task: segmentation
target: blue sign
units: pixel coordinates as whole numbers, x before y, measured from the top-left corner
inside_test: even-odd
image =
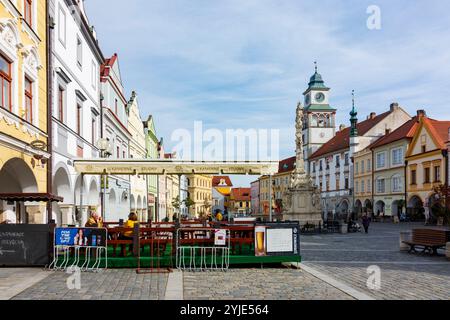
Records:
[[[71,246],[102,247],[106,247],[107,234],[106,229],[102,228],[55,228],[55,245],[60,246]]]

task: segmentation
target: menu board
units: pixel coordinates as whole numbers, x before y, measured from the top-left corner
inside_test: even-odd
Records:
[[[293,233],[291,228],[282,228],[278,229],[272,228],[268,228],[266,231],[267,245],[267,249],[266,247],[267,254],[273,253],[288,252],[293,252],[294,243],[293,242]]]

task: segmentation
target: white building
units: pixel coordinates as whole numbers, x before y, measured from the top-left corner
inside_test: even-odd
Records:
[[[351,127],[341,127],[338,133],[309,157],[310,165],[310,173],[316,186],[320,188],[321,192],[323,210],[325,219],[331,214],[344,218],[353,210],[354,197],[353,176],[353,165],[352,160],[353,154],[364,149],[388,132],[395,130],[411,119],[407,112],[405,111],[396,104],[391,104],[390,110],[379,115],[373,113],[365,120],[358,123],[357,113],[354,107],[351,113]]]
[[[139,106],[136,92],[134,90],[130,99],[128,102],[126,109],[128,117],[128,129],[131,133],[131,137],[129,147],[129,157],[136,159],[143,159],[147,157],[146,142],[146,136],[144,130],[144,124],[140,114]],[[145,175],[132,175],[130,179],[131,187],[131,195],[130,200],[131,210],[137,214],[140,221],[144,222],[148,221],[147,198],[148,193],[147,178]]]
[[[110,58],[105,60],[102,65],[100,73],[101,77],[102,112],[101,137],[109,142],[109,148],[102,156],[115,159],[125,159],[129,157],[129,144],[132,137],[131,133],[127,130],[127,114],[126,109],[127,101],[124,94],[124,88],[122,83],[118,58],[116,53]],[[114,175],[106,177],[106,184],[102,184],[102,190],[105,189],[105,195],[103,200],[105,204],[105,221],[118,221],[120,218],[125,220],[130,212],[130,176]]]
[[[97,42],[96,36],[85,15],[82,3],[60,0],[50,0],[50,13],[56,25],[51,31],[51,51],[53,82],[51,83],[52,97],[53,163],[53,192],[65,199],[63,203],[53,205],[53,215],[59,225],[84,224],[87,218],[88,208],[100,210],[100,182],[98,176],[86,176],[81,181],[81,176],[76,173],[73,166],[73,158],[94,158],[99,157],[99,151],[96,146],[97,141],[100,135],[100,83],[99,74],[100,66],[104,59]],[[83,208],[79,210],[82,202]]]

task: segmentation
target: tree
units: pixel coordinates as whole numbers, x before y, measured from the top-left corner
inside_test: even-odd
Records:
[[[188,211],[189,214],[190,208],[191,207],[196,204],[195,203],[190,197],[188,197],[183,201]]]
[[[177,213],[177,218],[179,215],[180,211],[181,203],[179,195],[177,197],[172,200],[172,205],[174,209],[175,209]]]
[[[205,208],[205,212],[208,213],[210,208],[211,208],[211,202],[207,199],[205,199],[204,202],[203,207]]]
[[[433,213],[438,217],[440,217],[444,220],[443,222],[450,225],[450,208],[449,210],[450,204],[450,187],[446,184],[442,184],[433,188],[435,195],[435,199],[434,197],[435,202],[432,206]]]

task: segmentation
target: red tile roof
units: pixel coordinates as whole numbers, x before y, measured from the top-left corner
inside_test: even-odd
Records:
[[[430,132],[435,138],[438,144],[438,147],[442,149],[447,149],[446,143],[449,141],[449,135],[450,121],[440,121],[432,119],[426,118],[427,117],[423,118],[424,123],[430,131]]]
[[[231,191],[231,199],[235,201],[250,201],[251,199],[251,188],[233,188]]]
[[[295,156],[290,158],[282,160],[279,163],[279,168],[278,173],[283,173],[293,171],[295,168],[296,161],[296,157]]]
[[[341,131],[337,132],[335,136],[326,143],[319,148],[316,152],[311,155],[310,159],[318,158],[324,155],[336,152],[344,149],[348,149],[350,145],[349,141],[350,139],[350,126]],[[363,135],[367,133],[371,128],[380,122],[388,116],[392,111],[388,111],[372,118],[370,118],[357,124],[357,127],[359,135]]]
[[[372,149],[403,139],[407,138],[412,140],[415,133],[419,126],[419,118],[416,116],[397,129],[381,138],[368,147]]]
[[[224,185],[221,185],[220,183],[222,179],[225,180],[225,185],[230,187],[233,186],[233,185],[229,176],[213,176],[212,181],[212,185],[213,187],[217,187],[224,186]]]

